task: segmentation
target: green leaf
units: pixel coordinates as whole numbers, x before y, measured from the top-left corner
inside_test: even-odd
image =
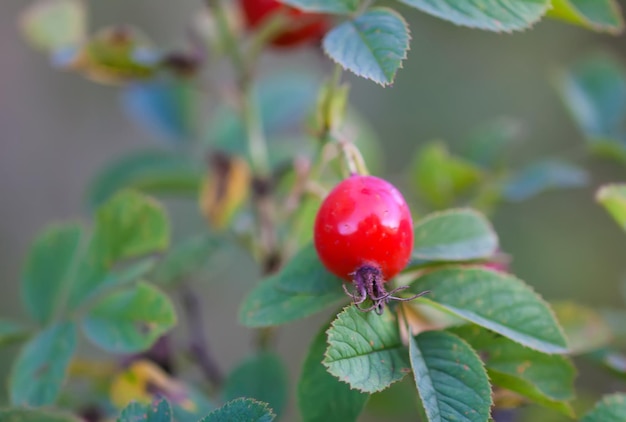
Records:
[[[596,350],[584,355],[584,357],[595,363],[600,365],[615,375],[623,379],[626,379],[626,356],[620,352],[608,347]]]
[[[322,293],[302,293],[284,290],[280,284],[280,275],[261,281],[244,300],[239,311],[239,319],[242,324],[250,328],[274,326],[283,324],[307,317],[333,304],[347,300],[339,282],[333,291]]]
[[[589,173],[585,170],[579,167],[569,163],[557,160],[546,160],[533,163],[525,168],[505,184],[503,194],[508,201],[517,202],[526,200],[543,192],[556,189],[577,188],[583,187],[589,184],[590,178]]]
[[[354,306],[349,306],[344,309],[331,324],[331,328],[327,331],[328,341],[328,346],[323,363],[332,375],[349,384],[353,388],[367,393],[371,393],[383,390],[393,383],[400,380],[409,372],[406,349],[402,343],[395,315],[387,309],[380,316],[373,312],[361,312]]]
[[[373,81],[384,86],[393,83],[397,71],[401,66],[409,47],[410,34],[407,24],[401,16],[393,10],[385,8],[373,8],[355,18],[347,21],[336,27],[325,36],[323,42],[324,51],[334,61],[346,69],[357,75]]]
[[[618,159],[622,161],[626,161],[626,135],[622,127],[626,112],[626,78],[623,67],[616,59],[606,55],[596,55],[577,63],[561,74],[557,82],[560,93],[571,114],[585,136],[592,150],[598,154]]]
[[[297,394],[301,418],[305,422],[314,422],[318,421],[333,422],[356,421],[363,409],[368,399],[369,395],[350,388],[350,386],[340,381],[328,373],[322,362],[326,348],[326,331],[329,325],[324,325],[323,329],[314,338],[304,362],[298,383]]]
[[[380,392],[371,395],[367,403],[365,411],[368,414],[377,417],[381,420],[423,420],[422,415],[424,413],[416,397],[416,389],[413,377],[406,377],[403,380],[393,384],[388,388]]]
[[[622,229],[626,230],[626,184],[612,184],[610,185],[606,185],[600,188],[596,194],[596,200],[606,208],[606,209],[620,226]]]
[[[122,98],[124,109],[131,119],[144,127],[156,136],[174,143],[188,142],[197,136],[199,118],[199,93],[197,88],[189,79],[181,78],[162,78],[139,83],[131,84],[122,91]]]
[[[239,314],[240,322],[249,327],[260,327],[284,324],[310,315],[330,305],[338,302],[346,298],[341,286],[343,281],[326,270],[320,262],[313,245],[309,244],[293,257],[285,267],[277,274],[260,282],[246,298],[241,306]]]
[[[187,156],[177,153],[155,150],[145,150],[136,152],[126,155],[122,158],[109,164],[99,172],[90,186],[87,193],[87,202],[92,209],[102,205],[121,189],[130,188],[152,194],[197,196],[200,187],[203,171],[201,167]]]
[[[102,288],[109,288],[118,287],[135,282],[142,278],[154,268],[157,262],[157,258],[149,257],[148,258],[144,258],[118,269],[113,270],[109,272],[102,283]]]
[[[188,385],[185,387],[186,397],[175,398],[178,402],[175,401],[171,403],[175,422],[197,422],[202,417],[206,415],[217,407],[212,402],[208,400],[204,393],[197,389]]]
[[[463,159],[450,154],[444,142],[440,141],[434,141],[419,149],[410,169],[410,175],[411,181],[421,197],[431,205],[438,208],[448,207],[462,195],[474,188],[483,177],[482,170],[472,163]]]
[[[456,0],[399,0],[399,1],[424,12],[458,25],[498,32],[507,32],[529,28],[540,19],[550,7],[550,0],[466,0],[461,3]]]
[[[23,34],[30,43],[35,47],[45,51],[50,51],[79,45],[85,37],[86,31],[86,10],[83,0],[38,0],[30,5],[21,15],[20,26]]]
[[[122,260],[139,257],[146,254],[164,250],[169,242],[169,223],[162,207],[148,196],[129,190],[125,190],[118,193],[98,209],[93,236],[79,266],[75,282],[70,293],[70,306],[75,307],[104,288],[109,287],[107,283],[111,281],[107,276],[113,265]]]
[[[361,1],[362,0],[282,0],[281,2],[309,12],[318,12],[340,14],[350,14],[358,11]]]
[[[469,138],[463,142],[463,157],[483,168],[495,168],[498,164],[502,164],[504,157],[514,144],[520,141],[523,130],[522,122],[512,118],[504,117],[500,117],[479,126],[471,132]]]
[[[466,325],[449,329],[453,333],[461,337],[483,356],[490,380],[494,384],[517,393],[533,401],[566,414],[573,417],[572,408],[565,402],[574,398],[574,379],[576,375],[576,371],[570,360],[565,357],[557,355],[549,355],[529,349],[501,336],[474,325]]]
[[[474,350],[464,341],[450,333],[435,331],[421,333],[415,337],[411,336],[409,342],[410,358],[416,385],[429,422],[461,421],[484,422],[489,416],[492,403],[491,396],[491,390],[487,374],[480,359]]]
[[[426,301],[469,321],[509,338],[514,341],[535,350],[550,354],[567,352],[566,340],[556,319],[548,304],[522,281],[511,275],[478,267],[455,267],[451,266],[425,274],[412,283],[412,291],[430,290],[430,294],[419,300]]]
[[[167,296],[155,288],[145,283],[141,283],[135,287],[114,293],[97,303],[87,314],[82,323],[83,330],[88,338],[95,344],[105,350],[116,353],[131,353],[138,352],[148,349],[160,336],[164,334],[176,324],[176,318],[173,306]]]
[[[246,360],[236,367],[230,374],[224,385],[223,395],[225,401],[233,400],[239,397],[245,397],[255,399],[261,402],[267,403],[279,418],[287,401],[288,391],[288,387],[287,370],[280,356],[269,352],[265,352],[252,357]]]
[[[616,0],[596,0],[592,1],[582,0],[552,0],[552,9],[549,10],[546,16],[559,19],[591,29],[598,31],[603,31],[615,34],[622,32],[624,24],[619,4]]]
[[[173,246],[163,258],[158,263],[155,267],[149,279],[156,284],[171,285],[191,274],[206,266],[212,255],[221,245],[220,241],[217,237],[209,236],[203,234],[188,238]]]
[[[498,250],[498,238],[493,228],[487,219],[479,212],[469,209],[456,209],[431,214],[418,221],[414,230],[414,244],[413,257],[421,260],[440,261],[463,261],[490,257]]]
[[[49,409],[41,410],[18,408],[8,408],[4,409],[0,409],[0,421],[5,422],[81,422],[81,420],[71,414]]]
[[[199,422],[272,422],[275,418],[275,416],[270,408],[264,403],[252,399],[240,398],[229,402],[220,408],[213,411]]]
[[[172,410],[167,400],[160,398],[153,401],[153,403],[146,405],[135,402],[130,404],[122,411],[120,417],[116,420],[119,422],[172,422]]]
[[[12,343],[12,342],[17,341],[25,337],[29,333],[26,329],[18,324],[12,321],[4,319],[0,319],[0,346]]]
[[[132,191],[121,191],[113,197],[98,210],[94,238],[94,242],[99,246],[98,250],[104,252],[105,263],[109,265],[123,259],[134,258],[149,253],[163,251],[169,244],[169,224],[162,206],[148,196]]]
[[[285,266],[275,277],[278,277],[277,285],[282,291],[304,294],[323,294],[341,291],[341,285],[344,281],[327,271],[319,259],[313,243],[309,243],[304,247],[294,256],[289,261]]]
[[[69,281],[78,250],[82,231],[81,226],[77,224],[53,225],[39,235],[32,246],[27,259],[21,285],[22,298],[26,308],[34,319],[43,324],[49,321],[54,315],[67,291]]]
[[[275,149],[280,138],[292,132],[294,127],[298,127],[304,124],[307,117],[311,110],[311,105],[315,103],[320,81],[317,76],[306,72],[281,72],[270,77],[260,79],[255,86],[255,100],[257,109],[261,111],[261,119],[263,128],[268,136],[268,140]],[[207,142],[220,150],[238,155],[247,154],[246,131],[245,126],[238,109],[224,106],[217,109],[208,125]],[[293,152],[302,152],[303,145],[281,145],[281,149],[287,149],[297,147]],[[278,159],[284,156],[282,151],[278,151]]]
[[[11,403],[22,406],[39,406],[50,405],[56,401],[66,377],[66,373],[76,345],[76,330],[74,324],[68,323],[60,323],[52,326],[31,339],[23,348],[13,365],[9,382],[9,386]]]
[[[626,394],[617,393],[612,395],[605,396],[601,401],[597,403],[595,407],[581,419],[581,422],[602,422],[626,420]]]
[[[135,28],[128,26],[114,26],[101,29],[75,52],[74,56],[57,58],[57,64],[67,68],[76,70],[89,79],[99,83],[117,85],[148,79],[155,75],[161,64],[161,56],[153,47],[145,35]]]
[[[594,309],[570,302],[557,302],[551,304],[556,314],[557,319],[564,330],[568,343],[570,353],[577,354],[594,350],[608,345],[612,339],[612,335],[611,330],[605,321]]]

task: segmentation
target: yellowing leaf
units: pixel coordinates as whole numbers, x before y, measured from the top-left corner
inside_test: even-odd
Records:
[[[598,31],[602,31],[616,34],[622,32],[624,27],[624,23],[619,4],[617,0],[552,0],[552,8],[548,10],[546,16],[562,20],[574,24]]]
[[[20,21],[20,28],[27,41],[36,48],[47,51],[51,51],[70,46],[77,46],[84,40],[86,29],[86,11],[82,0],[39,0],[34,3],[22,13]]]
[[[116,376],[111,384],[110,393],[111,402],[117,407],[121,409],[127,406],[130,402],[135,401],[146,404],[152,402],[156,395],[164,396],[184,409],[188,411],[195,411],[196,405],[188,398],[187,389],[184,385],[172,378],[157,365],[147,360],[137,360],[130,365],[126,370]]]
[[[152,49],[146,37],[136,29],[129,27],[110,27],[101,30],[78,50],[64,65],[69,69],[74,70],[82,74],[87,78],[96,82],[115,85],[137,80],[147,79],[155,75],[159,65],[159,57],[156,51]]]
[[[69,372],[70,377],[77,378],[82,378],[100,382],[101,381],[109,381],[111,374],[117,370],[117,365],[111,362],[105,362],[105,361],[76,358],[70,363]]]
[[[250,173],[248,165],[244,160],[238,157],[234,157],[221,153],[217,153],[212,156],[212,163],[210,171],[203,184],[199,200],[200,209],[211,225],[217,229],[223,229],[231,220],[237,209],[241,206],[248,196],[250,183]]]
[[[596,199],[610,214],[622,229],[626,230],[626,184],[611,184],[602,186],[596,193]]]

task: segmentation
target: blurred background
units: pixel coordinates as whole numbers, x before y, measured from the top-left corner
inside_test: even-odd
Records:
[[[522,203],[502,206],[492,217],[504,250],[513,257],[511,270],[549,300],[575,299],[592,306],[625,306],[618,292],[626,274],[626,236],[593,200],[594,190],[603,182],[625,180],[626,167],[587,157],[582,152],[583,139],[554,90],[554,72],[592,52],[605,49],[619,56],[624,54],[624,36],[598,35],[584,29],[549,20],[538,23],[532,30],[511,34],[497,34],[462,28],[402,7],[412,30],[411,51],[393,86],[387,88],[344,74],[352,86],[351,101],[378,134],[384,155],[384,176],[400,181],[416,147],[436,138],[447,141],[454,152],[474,127],[499,116],[510,116],[523,122],[524,143],[517,147],[513,162],[524,162],[542,156],[575,158],[592,172],[591,187],[547,193]],[[79,219],[89,221],[84,192],[94,174],[112,159],[135,148],[154,146],[155,140],[124,115],[117,88],[98,85],[71,74],[52,70],[46,57],[30,49],[18,35],[17,18],[26,3],[21,0],[3,0],[0,11],[0,316],[22,317],[18,284],[22,262],[33,236],[49,222]],[[242,253],[234,251],[216,264],[215,272],[202,290],[207,305],[206,322],[214,353],[225,372],[250,352],[251,332],[237,324],[237,306],[258,277],[252,261]],[[141,27],[158,45],[173,48],[183,45],[189,18],[201,7],[198,1],[157,2],[150,0],[90,2],[90,29],[123,22]],[[292,324],[281,330],[278,350],[288,359],[294,383],[311,336],[328,316],[323,315]],[[285,67],[312,69],[322,75],[333,66],[318,52],[302,51],[291,57],[277,52],[263,59],[262,73],[269,76]],[[608,391],[616,389],[597,370],[581,379],[587,390]],[[0,352],[0,379],[4,380],[16,348],[11,347]],[[196,215],[184,205],[172,204],[182,228]],[[6,387],[0,385],[0,404],[6,401]]]

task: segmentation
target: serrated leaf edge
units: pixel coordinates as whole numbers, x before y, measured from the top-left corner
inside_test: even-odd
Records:
[[[227,407],[237,404],[240,402],[244,403],[245,402],[250,402],[259,405],[274,419],[277,417],[273,410],[268,403],[251,398],[245,397],[240,397],[229,401],[225,403],[220,407],[212,411],[203,418],[198,421],[200,422],[204,422],[206,419]]]
[[[621,399],[626,401],[626,393],[614,393],[603,396],[599,401],[598,400],[595,404],[588,412],[584,414],[580,421],[585,422],[588,417],[601,408],[601,406],[610,406],[613,400]]]
[[[393,9],[386,7],[375,7],[368,10],[366,13],[377,10],[381,10],[386,11],[395,16],[401,21],[406,31],[407,37],[406,46],[403,51],[403,55],[400,60],[400,64],[390,81],[377,81],[365,76],[364,74],[351,69],[347,69],[333,57],[329,53],[325,47],[323,47],[324,54],[343,69],[365,79],[370,80],[383,87],[385,87],[393,84],[398,71],[403,70],[403,62],[408,58],[408,51],[410,51],[410,44],[412,40],[412,37],[409,25],[402,15]],[[342,25],[355,20],[364,15],[363,14],[351,19],[341,24]]]
[[[326,364],[326,359],[329,358],[328,353],[328,346],[324,353],[324,358],[322,362],[328,373],[342,382],[348,384],[351,390],[355,390],[367,394],[371,394],[379,392],[384,390],[388,388],[393,384],[397,382],[402,381],[410,372],[410,370],[405,373],[402,377],[398,379],[393,381],[389,384],[383,388],[371,391],[362,390],[353,386],[343,377],[339,377],[332,373],[327,363]],[[343,308],[337,315],[330,324],[330,327],[325,331],[327,342],[326,340],[326,344],[329,345],[328,340],[328,335],[329,331],[335,327],[335,322],[338,321],[340,315],[346,312],[351,307],[355,305],[351,304]],[[404,344],[402,348],[407,349],[407,348]]]
[[[402,2],[404,4],[409,7],[434,17],[445,21],[454,25],[458,27],[462,27],[487,31],[497,33],[512,34],[516,32],[521,33],[531,29],[544,18],[547,12],[552,9],[552,5],[551,0],[546,0],[546,4],[544,10],[535,19],[528,21],[526,26],[509,28],[504,28],[499,30],[490,28],[485,28],[478,25],[469,24],[461,23],[454,22],[448,19],[440,17],[412,6],[406,3]]]
[[[532,286],[516,276],[510,273],[503,274],[500,271],[486,268],[478,264],[456,264],[443,265],[432,271],[419,274],[418,277],[409,284],[412,286],[420,280],[424,276],[439,271],[448,269],[469,270],[478,270],[495,274],[495,275],[508,277],[515,281],[520,283],[528,289],[541,303],[545,305],[556,324],[557,330],[565,342],[565,347],[559,346],[555,344],[553,345],[562,350],[559,352],[548,353],[545,351],[536,349],[525,344],[519,343],[517,340],[504,336],[516,343],[536,351],[549,355],[567,355],[570,351],[569,341],[549,302],[544,299]],[[429,299],[425,297],[423,299],[437,307],[443,307],[447,310],[452,309],[458,309],[455,307],[451,307]],[[456,316],[467,321],[467,319],[453,311]],[[482,327],[492,332],[494,331],[486,327]],[[476,323],[468,320],[467,322]]]
[[[486,376],[491,393],[489,399],[489,405],[490,409],[494,404],[493,399],[493,386],[485,363],[480,357],[476,350],[464,339],[460,337],[453,333],[448,332],[441,330],[436,330],[447,335],[450,335],[454,337],[459,340],[467,346],[471,353],[480,363],[480,365],[484,372]],[[416,389],[420,399],[422,407],[424,406],[422,397],[420,392],[416,384]],[[418,335],[411,335],[413,343],[415,342],[415,338]],[[414,375],[413,369],[411,364],[411,369]]]

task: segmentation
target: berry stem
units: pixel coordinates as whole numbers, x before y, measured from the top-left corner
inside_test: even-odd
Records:
[[[339,140],[338,142],[341,148],[343,155],[344,160],[349,170],[350,176],[357,175],[368,175],[369,173],[368,169],[362,156],[359,150],[352,142],[344,140]]]

